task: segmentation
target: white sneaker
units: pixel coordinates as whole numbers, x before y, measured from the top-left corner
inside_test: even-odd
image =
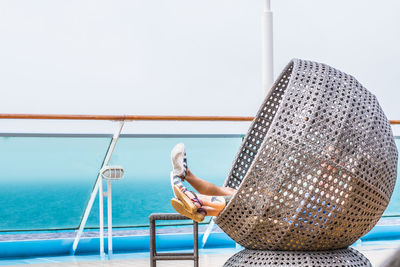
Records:
[[[173,169],[173,176],[177,176],[181,178],[182,179],[184,179],[187,173],[187,161],[186,156],[185,147],[183,143],[179,143],[172,149],[171,154],[171,161]]]

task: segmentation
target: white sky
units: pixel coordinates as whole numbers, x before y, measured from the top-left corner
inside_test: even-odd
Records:
[[[1,113],[127,114],[188,115],[236,115],[251,116],[255,114],[261,101],[261,21],[262,1],[234,0],[62,0],[0,0],[0,108]],[[397,104],[400,94],[398,86],[400,51],[400,2],[393,0],[376,1],[366,0],[301,0],[271,0],[274,13],[275,77],[292,57],[323,62],[353,75],[377,96],[389,119],[400,119],[400,111]],[[0,122],[2,132],[17,131],[108,131],[116,126],[112,123],[78,122],[48,122],[4,121]],[[130,123],[132,132],[244,132],[248,124],[183,123]]]

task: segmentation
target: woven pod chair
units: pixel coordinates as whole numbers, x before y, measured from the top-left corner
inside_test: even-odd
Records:
[[[397,152],[390,125],[375,97],[353,77],[324,64],[295,59],[290,62],[275,83],[252,123],[225,182],[225,186],[238,189],[232,199],[215,220],[221,229],[235,241],[246,248],[258,250],[321,250],[346,248],[370,230],[377,222],[388,204],[395,185],[397,164]]]
[[[260,266],[266,266],[307,267],[318,267],[322,266],[331,267],[335,267],[339,266],[344,267],[364,267],[362,266],[370,267],[372,266],[370,262],[366,257],[356,250],[351,248],[346,249],[313,252],[283,251],[271,251],[249,250],[245,249],[237,253],[227,260],[223,267],[237,267]]]

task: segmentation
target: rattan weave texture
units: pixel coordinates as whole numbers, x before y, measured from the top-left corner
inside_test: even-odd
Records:
[[[272,266],[315,267],[325,266],[330,267],[351,267],[372,266],[368,259],[356,250],[351,248],[347,249],[335,250],[314,252],[288,251],[268,251],[250,250],[246,249],[239,252],[232,256],[224,265],[224,267],[234,267],[265,266]]]
[[[397,164],[397,152],[390,125],[375,96],[366,89],[353,77],[324,64],[295,59],[290,62],[278,79],[258,112],[241,146],[232,168],[224,184],[238,190],[230,202],[216,219],[216,223],[236,242],[249,249],[266,250],[318,250],[346,248],[371,229],[379,219],[387,206],[395,185]]]

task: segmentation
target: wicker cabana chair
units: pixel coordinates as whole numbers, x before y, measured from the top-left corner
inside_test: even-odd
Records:
[[[363,266],[370,267],[372,266],[370,262],[366,257],[356,250],[351,248],[346,249],[323,251],[304,252],[296,251],[271,251],[249,250],[244,250],[237,253],[227,260],[223,267],[254,266],[270,266],[303,267],[318,267],[322,266],[331,267],[359,267]]]
[[[224,185],[237,189],[237,193],[217,218],[216,222],[222,230],[238,243],[248,249],[255,250],[316,251],[346,248],[370,230],[378,221],[389,202],[395,184],[397,164],[397,152],[390,125],[375,97],[353,77],[324,64],[295,59],[289,63],[273,86],[272,90],[263,103],[249,129]]]

